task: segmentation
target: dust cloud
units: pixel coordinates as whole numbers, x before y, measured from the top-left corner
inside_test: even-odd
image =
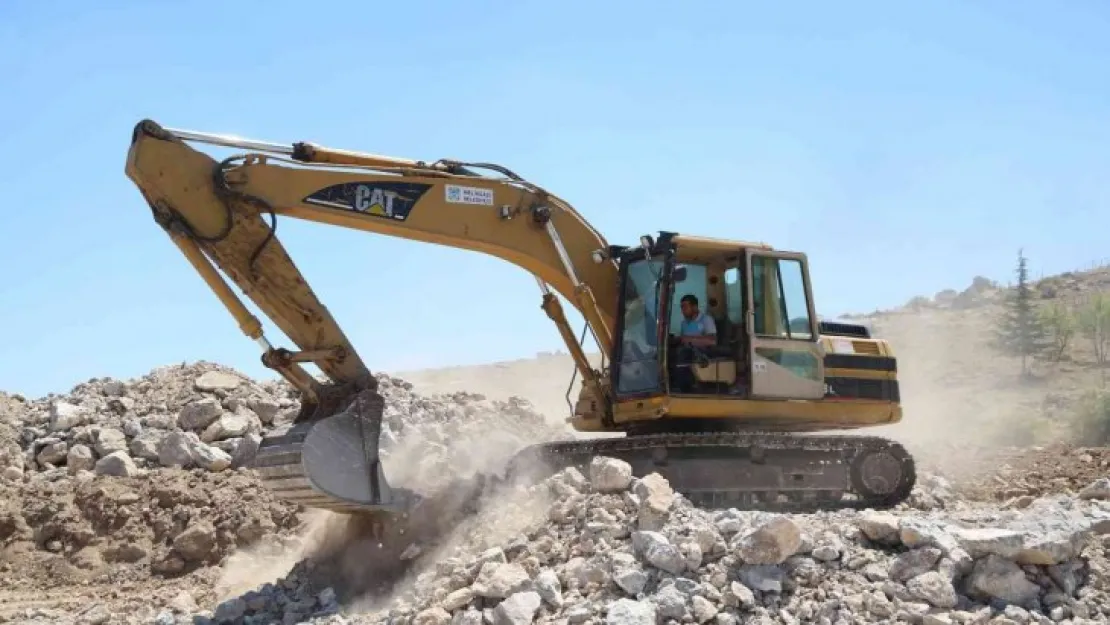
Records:
[[[1014,446],[1054,440],[1060,433],[1046,430],[1040,416],[1045,395],[1073,384],[1069,376],[1050,372],[1038,378],[1022,379],[1019,359],[1000,355],[991,343],[1000,309],[994,304],[967,309],[936,308],[921,310],[907,308],[866,316],[875,336],[889,341],[897,357],[903,416],[901,423],[844,433],[886,436],[903,443],[922,466],[944,466],[945,472],[959,475],[975,471],[988,454]],[[402,373],[420,392],[449,392],[466,389],[499,399],[518,394],[530,400],[554,425],[562,425],[569,411],[564,395],[574,366],[569,356],[555,354],[505,363]],[[574,433],[566,427],[565,437],[587,437],[607,435]],[[571,397],[578,395],[576,384]]]
[[[241,548],[229,556],[222,568],[221,574],[214,586],[214,591],[221,601],[237,596],[273,580],[275,571],[286,571],[291,569],[300,561],[313,554],[324,553],[341,538],[335,528],[337,524],[344,517],[324,510],[306,510],[302,516],[303,522],[297,533],[290,537],[264,540],[251,547]]]
[[[971,476],[994,455],[1015,446],[1050,441],[1062,437],[1060,432],[1043,431],[1041,414],[1045,395],[1058,385],[1059,378],[1050,374],[1022,379],[1019,359],[1001,355],[992,343],[995,320],[1000,311],[994,306],[965,310],[896,311],[874,318],[875,335],[890,342],[898,359],[898,374],[903,411],[902,421],[897,424],[875,428],[866,432],[891,438],[904,444],[922,466],[943,468],[944,473],[957,479]]]
[[[522,421],[513,413],[486,413],[465,422],[453,424],[451,436],[445,437],[430,427],[410,427],[383,458],[383,468],[391,485],[419,493],[422,501],[407,517],[373,517],[338,514],[321,510],[309,511],[299,532],[293,537],[238,551],[226,563],[216,589],[221,599],[231,599],[273,580],[275,570],[306,577],[312,588],[332,588],[340,601],[362,612],[374,612],[413,586],[417,577],[454,553],[473,553],[505,542],[545,518],[551,499],[534,477],[554,472],[540,460],[524,454],[517,459],[513,475],[501,475],[512,458],[527,445],[566,436],[566,430],[553,424]]]

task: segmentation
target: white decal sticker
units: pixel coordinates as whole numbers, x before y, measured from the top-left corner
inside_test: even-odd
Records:
[[[494,206],[494,194],[492,190],[487,189],[454,185],[446,185],[446,202],[460,204],[481,205]]]
[[[757,362],[759,361],[751,363],[753,364],[753,373],[757,374],[761,373],[765,373],[767,370],[767,363],[763,362]]]
[[[849,340],[839,339],[833,339],[833,348],[835,353],[846,354],[855,354],[855,349],[853,343]]]

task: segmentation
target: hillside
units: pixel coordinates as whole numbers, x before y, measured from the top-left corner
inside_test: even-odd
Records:
[[[1021,375],[1021,358],[1003,354],[995,345],[995,333],[1013,290],[978,277],[963,292],[944,291],[929,299],[916,298],[899,309],[859,316],[870,321],[876,333],[892,342],[898,355],[906,413],[906,421],[891,430],[921,443],[944,440],[958,432],[961,439],[972,439],[985,446],[1044,443],[1085,434],[1075,429],[1086,395],[1103,387],[1105,368],[1098,365],[1090,339],[1078,327],[1057,358],[1032,359],[1028,376]],[[1057,307],[1067,310],[1072,322],[1087,303],[1110,290],[1110,269],[1100,269],[1048,277],[1031,283],[1034,305],[1041,312]]]

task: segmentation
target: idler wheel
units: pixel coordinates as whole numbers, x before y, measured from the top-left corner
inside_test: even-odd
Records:
[[[850,469],[850,478],[853,491],[866,501],[876,507],[891,507],[898,504],[909,496],[916,481],[915,467],[913,459],[901,445],[893,443],[878,447],[866,447],[853,458]]]

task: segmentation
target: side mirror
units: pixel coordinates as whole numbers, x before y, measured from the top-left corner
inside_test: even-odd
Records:
[[[672,282],[679,283],[685,281],[687,274],[687,268],[684,266],[678,266],[673,270],[672,275]]]

